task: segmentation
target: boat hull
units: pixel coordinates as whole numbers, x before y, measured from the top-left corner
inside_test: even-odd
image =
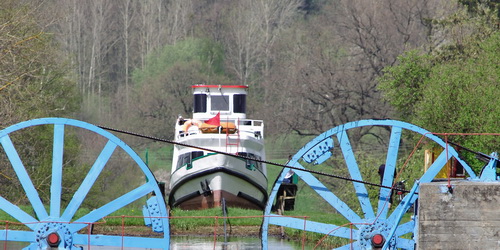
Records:
[[[258,169],[253,166],[248,166],[244,160],[234,157],[218,154],[214,154],[192,162],[192,166],[184,166],[176,170],[172,176],[171,191],[169,197],[169,203],[171,207],[180,207],[181,209],[192,210],[220,207],[224,201],[226,206],[247,208],[254,209],[263,209],[267,200],[267,180],[265,175]]]

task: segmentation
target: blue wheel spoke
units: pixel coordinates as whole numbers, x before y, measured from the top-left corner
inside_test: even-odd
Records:
[[[1,196],[0,197],[0,210],[6,211],[9,215],[13,217],[20,222],[26,224],[30,229],[35,230],[33,229],[37,226],[36,224],[37,220],[22,210],[17,206],[8,201]]]
[[[281,216],[273,216],[269,218],[269,219],[272,224],[279,226],[283,226],[291,228],[324,234],[329,234],[327,235],[338,237],[350,239],[354,235],[358,234],[358,230],[354,228],[350,228],[343,226],[338,226],[333,224],[329,224],[323,223],[291,217]]]
[[[117,145],[109,140],[94,163],[87,175],[78,189],[75,193],[72,199],[66,208],[61,218],[65,221],[70,221],[78,209],[90,190],[93,185],[112,155],[117,146]]]
[[[397,217],[401,212],[404,208],[404,204],[403,203],[409,202],[410,204],[414,204],[416,199],[418,198],[418,195],[414,195],[411,198],[406,196],[405,197],[401,202],[389,216],[387,220],[391,222],[394,222],[397,218]]]
[[[399,127],[392,127],[388,150],[386,158],[385,168],[382,185],[385,186],[392,186],[395,177],[394,174],[396,169],[396,165],[397,157],[399,150],[401,134],[402,129]],[[390,200],[391,192],[390,188],[381,188],[379,197],[377,214],[379,218],[386,218],[389,208],[388,204]]]
[[[36,233],[32,231],[25,231],[7,230],[0,230],[0,239],[5,240],[13,241],[17,241],[21,242],[34,238]],[[30,249],[37,249],[36,245],[31,244],[32,248],[27,248]],[[3,243],[6,244],[6,242]],[[6,248],[9,249],[11,248]]]
[[[357,213],[356,213],[345,203],[326,187],[314,176],[309,172],[305,172],[297,170],[295,173],[311,187],[317,193],[327,202],[341,214],[352,223],[356,224],[357,223],[362,223],[362,220]]]
[[[60,215],[61,204],[62,176],[63,157],[64,141],[64,125],[56,124],[54,126],[53,158],[52,165],[52,177],[51,188],[50,211],[50,216],[53,218],[58,218]]]
[[[6,135],[0,138],[0,142],[3,146],[4,150],[7,155],[26,194],[36,214],[40,220],[42,220],[48,217],[47,211],[46,211],[40,198],[20,158],[9,136]]]
[[[406,249],[414,249],[415,245],[415,241],[411,239],[398,238],[396,242],[396,246],[397,248]]]
[[[393,223],[398,219],[399,214],[401,214],[402,210],[405,209],[405,203],[410,201],[410,197],[405,196],[405,197],[400,203],[389,216],[387,219],[389,222]],[[417,195],[414,195],[411,200],[412,205],[413,203],[417,197]]]
[[[416,221],[412,220],[411,221],[404,223],[398,226],[397,230],[395,234],[398,237],[403,235],[409,233],[413,232],[415,227],[415,222]]]
[[[90,223],[93,223],[106,216],[133,202],[138,199],[143,197],[152,192],[154,189],[150,183],[147,183],[125,194],[118,198],[91,212],[75,221],[72,225],[72,231],[76,232],[85,227]]]
[[[344,156],[345,161],[347,165],[351,178],[353,179],[362,181],[363,180],[355,157],[352,149],[351,144],[346,131],[344,130],[337,134],[338,140]],[[357,182],[352,182],[354,186],[358,199],[364,214],[365,218],[371,218],[375,217],[374,213],[368,194],[367,190],[364,184]]]

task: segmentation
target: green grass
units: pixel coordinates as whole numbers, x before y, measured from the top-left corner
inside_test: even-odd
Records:
[[[177,230],[187,231],[199,227],[213,226],[216,225],[222,225],[224,218],[223,212],[221,208],[210,208],[212,209],[198,210],[189,210],[173,209],[171,212],[171,217],[170,222],[171,226]],[[238,208],[228,208],[227,216],[230,224],[233,226],[261,226],[263,211]]]

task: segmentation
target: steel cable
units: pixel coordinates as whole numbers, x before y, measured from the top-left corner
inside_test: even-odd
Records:
[[[205,148],[198,146],[181,143],[166,139],[150,136],[128,131],[102,126],[97,125],[98,127],[106,130],[129,135],[146,139],[148,139],[186,147],[196,148],[197,149],[211,152],[225,155],[259,162],[284,168],[289,168],[294,170],[307,172],[315,174],[334,178],[348,181],[355,182],[377,187],[386,188],[393,190],[409,193],[409,190],[400,189],[393,186],[386,186],[379,184],[369,182],[360,180],[353,179],[348,177],[331,174],[313,170],[305,169],[300,168],[263,160],[240,155],[236,155],[231,153]]]

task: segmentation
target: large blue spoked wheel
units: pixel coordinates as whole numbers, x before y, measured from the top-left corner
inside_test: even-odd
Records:
[[[394,202],[390,209],[388,204],[390,200],[391,190],[387,188],[374,187],[366,183],[344,181],[340,184],[331,184],[333,181],[327,177],[322,177],[323,182],[312,173],[298,170],[294,170],[300,181],[308,185],[326,205],[310,205],[311,208],[318,208],[322,211],[326,211],[326,206],[332,214],[339,214],[346,220],[338,225],[313,220],[308,217],[301,218],[280,215],[272,212],[273,203],[289,169],[285,168],[278,177],[272,190],[265,211],[265,216],[262,228],[262,239],[263,249],[267,249],[267,240],[270,225],[274,225],[323,234],[335,239],[339,242],[337,249],[371,249],[375,248],[392,249],[414,249],[417,235],[415,228],[417,216],[405,216],[405,220],[401,219],[418,198],[418,187],[419,183],[431,182],[451,158],[455,158],[471,178],[476,178],[475,174],[467,164],[459,158],[457,153],[452,147],[448,147],[444,141],[425,130],[409,123],[391,120],[364,120],[345,124],[328,130],[308,143],[294,155],[287,165],[295,168],[315,170],[315,167],[326,166],[331,167],[328,173],[338,173],[338,169],[343,167],[345,176],[355,180],[379,183],[382,177],[382,185],[389,187],[394,184],[396,169],[399,171],[407,158],[410,146],[414,147],[416,143],[411,145],[407,142],[412,135],[417,140],[423,136],[427,143],[431,143],[444,149],[424,173],[423,164],[419,165],[423,174],[414,184],[410,192],[398,203]],[[358,147],[349,137],[359,135],[359,131],[365,129],[381,134],[372,137],[371,141],[387,141],[388,149],[371,148],[355,152]],[[374,162],[368,167],[360,165],[366,164],[366,152],[377,152],[377,156],[381,158],[380,162]],[[351,189],[353,198],[349,200],[344,200],[346,196],[344,186]],[[386,165],[383,177],[377,176],[378,168],[382,163]],[[300,187],[296,202],[300,202],[299,196],[301,191]]]
[[[0,208],[14,219],[9,228],[0,229],[0,240],[25,242],[25,249],[49,249],[53,247],[61,249],[82,249],[79,247],[95,246],[139,247],[169,249],[169,240],[168,211],[162,195],[151,196],[162,192],[150,170],[137,154],[129,146],[112,134],[96,126],[77,120],[62,118],[41,118],[15,124],[0,131],[0,151],[3,155],[2,166],[10,166],[11,179],[16,179],[26,197],[24,204],[17,204],[21,199],[12,198],[9,194],[0,194]],[[127,236],[119,233],[107,234],[90,234],[90,225],[96,222],[103,223],[102,219],[135,202],[144,204],[149,197],[148,206],[154,207],[156,233],[146,236]],[[86,163],[79,163],[75,170],[75,163],[68,163],[65,158],[65,147],[70,139],[77,131],[83,131],[84,135],[96,152],[95,157],[90,159],[85,172],[68,177],[69,165],[73,165],[72,171],[76,171]],[[41,182],[30,178],[41,166],[33,166],[29,159],[24,158],[25,153],[21,146],[38,143],[40,139],[46,140],[53,159],[46,160],[49,173]],[[114,175],[116,180],[120,181],[120,172],[125,175],[125,171],[134,171],[140,173],[137,183],[129,181],[121,186],[119,194],[106,194],[107,200],[103,202],[90,195],[101,192],[104,196],[111,184],[106,182],[106,175]],[[27,143],[17,142],[23,132],[34,133],[38,131],[48,131],[48,136],[40,136]],[[128,163],[121,165],[115,163],[111,172],[111,161],[127,159]],[[13,225],[25,225],[25,229],[15,229]],[[80,183],[73,183],[76,175],[80,176]],[[73,186],[69,188],[65,181],[70,181]],[[87,199],[93,199],[91,204],[87,204]],[[93,144],[94,140],[102,142]],[[125,164],[131,170],[126,170]],[[3,168],[3,173],[9,170]],[[74,193],[68,195],[69,190]],[[44,185],[49,187],[43,190]]]

